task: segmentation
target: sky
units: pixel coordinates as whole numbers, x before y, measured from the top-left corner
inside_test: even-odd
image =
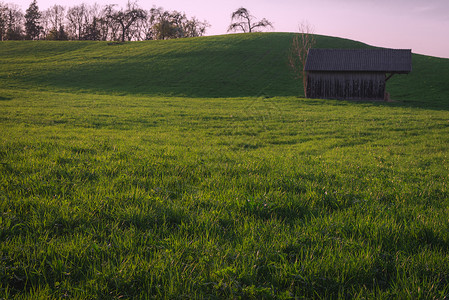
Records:
[[[206,35],[219,35],[227,33],[227,28],[231,22],[231,13],[240,7],[246,7],[257,20],[265,18],[273,23],[275,32],[297,32],[299,24],[306,22],[314,28],[314,33],[351,39],[363,42],[374,46],[401,49],[411,49],[415,53],[440,57],[449,58],[449,0],[279,0],[275,1],[271,0],[188,0],[138,0],[139,6],[147,10],[155,6],[170,10],[185,12],[188,17],[195,17],[201,21],[206,20],[211,26],[207,31]],[[81,3],[94,4],[116,4],[121,7],[125,7],[128,0],[73,0],[69,1],[55,0],[36,0],[40,10],[44,10],[55,4],[66,6],[73,6]],[[25,11],[32,0],[0,0],[6,3],[13,3],[19,5]]]

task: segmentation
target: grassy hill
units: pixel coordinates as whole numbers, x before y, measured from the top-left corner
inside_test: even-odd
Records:
[[[293,77],[287,62],[287,55],[293,35],[289,33],[256,33],[254,34],[240,34],[165,41],[153,41],[119,44],[112,44],[104,42],[5,42],[1,44],[0,53],[2,60],[0,75],[2,86],[27,89],[30,85],[42,89],[76,92],[87,92],[125,94],[164,95],[195,97],[232,97],[271,96],[297,96],[303,94],[300,85]],[[413,72],[406,76],[395,76],[389,83],[388,90],[392,93],[392,99],[422,101],[443,105],[448,104],[449,86],[449,60],[417,55],[413,55]],[[370,47],[361,43],[344,39],[322,36],[317,36],[317,47],[326,48],[353,48]]]
[[[415,55],[413,74],[393,77],[388,87],[397,102],[359,102],[300,98],[301,90],[288,69],[286,53],[293,35],[285,33],[267,33],[111,45],[101,42],[1,42],[0,52],[0,299],[372,299],[446,299],[449,294],[449,161],[448,60]],[[319,47],[369,47],[361,43],[318,35]]]

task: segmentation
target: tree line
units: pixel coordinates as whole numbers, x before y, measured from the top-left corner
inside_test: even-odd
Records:
[[[200,21],[195,17],[189,18],[182,12],[165,10],[161,7],[154,7],[149,10],[144,10],[135,2],[129,1],[124,8],[113,5],[107,5],[101,6],[97,4],[90,5],[86,4],[81,4],[70,7],[55,5],[44,11],[40,11],[36,0],[33,0],[25,13],[16,4],[6,4],[0,1],[0,40],[82,40],[105,41],[120,41],[159,40],[178,38],[203,36],[210,25],[205,21]]]

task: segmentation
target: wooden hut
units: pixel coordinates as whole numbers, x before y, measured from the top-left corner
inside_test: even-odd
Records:
[[[411,50],[379,49],[310,49],[308,55],[305,67],[307,78],[307,82],[306,97],[311,98],[360,100],[381,100],[386,99],[386,82],[395,74],[408,74],[412,69],[412,57]]]

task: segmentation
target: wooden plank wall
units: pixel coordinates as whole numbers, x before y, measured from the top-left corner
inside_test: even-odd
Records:
[[[307,93],[307,98],[314,98],[331,99],[364,100],[383,100],[385,96],[385,74],[377,72],[308,72]]]

